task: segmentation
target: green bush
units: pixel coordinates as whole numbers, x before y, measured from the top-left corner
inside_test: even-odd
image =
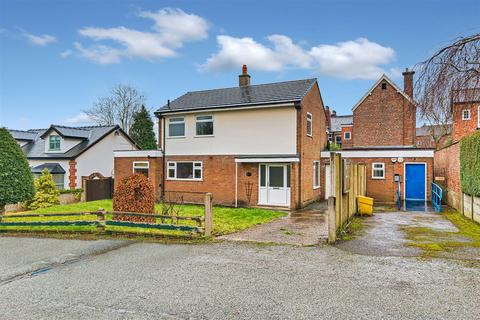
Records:
[[[330,151],[336,151],[341,150],[341,146],[338,144],[334,143],[330,143],[329,148]]]
[[[6,204],[11,204],[25,201],[32,198],[34,194],[34,190],[33,179],[27,159],[24,153],[18,144],[8,131],[6,128],[0,128],[0,213],[3,211]]]
[[[32,200],[26,202],[25,205],[26,208],[33,210],[40,208],[46,208],[55,205],[59,204],[59,197],[60,191],[56,187],[55,183],[53,180],[52,176],[48,170],[44,169],[40,177],[34,181],[35,189],[35,194]]]
[[[461,182],[462,192],[475,196],[480,196],[480,131],[471,135],[463,138],[460,142],[460,164]]]
[[[60,194],[72,194],[75,198],[76,200],[80,200],[81,198],[81,196],[84,190],[80,188],[76,188],[78,189],[65,189],[59,190],[60,192]]]

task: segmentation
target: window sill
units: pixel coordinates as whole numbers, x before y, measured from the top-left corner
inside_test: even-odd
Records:
[[[186,136],[167,136],[167,139],[182,139],[186,138]]]
[[[370,179],[377,180],[385,180],[385,177],[373,177]]]
[[[165,179],[168,181],[179,181],[196,182],[203,182],[203,179],[186,179],[170,178]]]
[[[210,138],[215,137],[214,135],[195,135],[194,138]]]
[[[314,185],[313,190],[317,190],[320,189],[320,186],[315,186]]]

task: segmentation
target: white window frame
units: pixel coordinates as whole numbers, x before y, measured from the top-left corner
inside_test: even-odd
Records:
[[[168,161],[167,164],[167,180],[180,181],[203,181],[203,162],[201,161]],[[177,164],[179,163],[192,163],[193,168],[193,176],[191,179],[185,178],[177,178]],[[199,168],[201,177],[199,178],[195,178],[195,170],[198,170]],[[174,171],[174,176],[176,177],[170,177],[170,172],[169,172],[172,168]],[[200,165],[196,167],[195,164],[200,164]]]
[[[186,134],[186,125],[185,118],[184,116],[180,116],[176,117],[176,116],[168,119],[168,129],[167,127],[168,138],[185,138]],[[170,126],[172,123],[172,119],[178,119],[180,118],[183,120],[181,121],[173,121],[173,124],[183,124],[184,128],[184,135],[180,136],[175,136],[170,135]]]
[[[134,161],[132,164],[132,173],[135,174],[136,165],[140,164],[144,165],[145,164],[148,166],[144,167],[139,167],[136,169],[147,169],[148,171],[147,177],[151,176],[150,175],[150,171],[149,162],[147,161]]]
[[[462,112],[462,120],[470,120],[471,118],[471,113],[470,109],[463,109]],[[465,117],[465,112],[469,113],[468,114],[468,117]]]
[[[345,133],[344,131],[344,138],[343,136],[344,140],[351,140],[351,132],[350,131],[346,131]],[[347,132],[349,137],[347,138],[346,136]]]
[[[377,179],[382,180],[380,179],[385,179],[386,174],[385,173],[385,163],[374,162],[373,164],[372,162],[372,173],[371,175],[372,179]],[[377,171],[382,169],[383,175],[382,177],[375,176],[374,173],[377,169]],[[381,168],[375,168],[375,165],[381,165]]]
[[[195,116],[195,137],[213,137],[215,132],[214,125],[214,119],[213,115],[209,114],[201,114]],[[213,133],[208,135],[199,135],[197,131],[197,123],[201,122],[212,122],[212,127]],[[211,120],[207,120],[203,119],[199,120],[198,117],[205,117],[203,116],[207,116],[211,117]]]
[[[313,135],[313,117],[312,113],[308,112],[307,112],[306,116],[307,122],[307,127],[306,125],[307,132],[307,136],[312,137]],[[310,123],[310,130],[308,130],[309,128],[308,124]]]
[[[321,176],[320,161],[313,161],[313,189],[319,189],[321,185]],[[318,178],[318,186],[316,183],[316,178]],[[318,170],[316,173],[316,169]]]

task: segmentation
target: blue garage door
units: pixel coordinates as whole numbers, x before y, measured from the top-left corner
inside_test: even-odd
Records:
[[[405,196],[406,200],[425,200],[425,172],[426,164],[406,164],[406,168],[405,181],[406,184],[405,189]]]

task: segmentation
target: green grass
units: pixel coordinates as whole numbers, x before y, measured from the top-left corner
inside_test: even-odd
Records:
[[[337,236],[339,240],[346,241],[352,240],[353,239],[359,235],[362,231],[364,227],[363,223],[364,217],[354,216],[350,221],[346,228],[339,232]]]
[[[458,232],[451,232],[435,230],[425,227],[417,227],[405,226],[401,228],[405,233],[407,241],[409,240],[408,246],[419,248],[422,252],[422,256],[427,258],[439,256],[440,253],[445,252],[451,252],[457,250],[455,249],[473,247],[480,248],[480,225],[466,218],[456,211],[449,210],[443,213],[443,216],[453,223],[459,230]]]
[[[235,208],[216,206],[213,209],[213,235],[221,235],[243,230],[257,224],[261,224],[286,215],[285,212],[264,209],[252,208]],[[100,200],[99,201],[83,202],[65,205],[60,205],[23,212],[23,214],[32,214],[37,213],[41,214],[56,213],[78,213],[94,211],[101,209],[108,211],[112,211],[112,200]],[[95,227],[88,226],[36,227],[23,227],[13,226],[11,227],[0,227],[0,230],[45,231],[96,231]],[[86,220],[95,220],[95,215],[70,216],[58,217],[8,218],[8,214],[2,218],[6,221],[63,221]],[[188,235],[188,233],[176,231],[168,231],[128,227],[108,226],[107,230],[122,232],[136,232],[152,235]],[[203,216],[203,206],[195,205],[182,205],[178,214],[181,216]],[[196,221],[181,221],[178,223],[192,226],[196,226]],[[157,213],[161,213],[162,205],[156,205],[156,209]],[[107,220],[112,218],[107,215]]]

